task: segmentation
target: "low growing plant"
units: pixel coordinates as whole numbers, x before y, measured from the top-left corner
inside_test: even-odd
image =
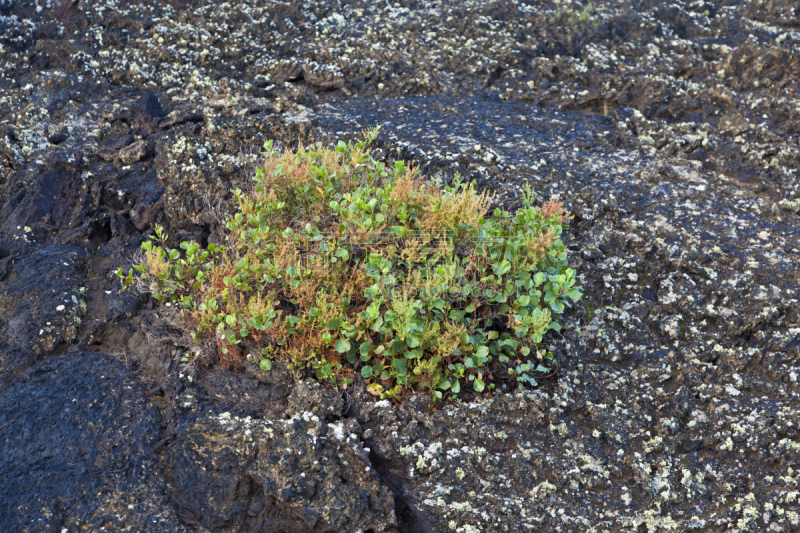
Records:
[[[594,36],[601,25],[601,21],[591,2],[580,8],[579,4],[563,6],[555,11],[547,20],[548,25],[552,30],[552,37],[564,47],[568,54],[579,58],[582,49]]]
[[[545,332],[561,328],[555,317],[582,296],[560,237],[568,217],[557,200],[536,208],[531,189],[524,191],[523,205],[514,215],[499,208],[489,214],[492,197],[457,178],[446,188],[420,178],[415,170],[398,160],[391,169],[371,157],[367,149],[377,132],[373,130],[361,142],[280,153],[266,142],[263,167],[256,170],[252,191],[232,190],[239,211],[227,219],[227,244],[202,248],[197,242],[182,242],[179,249],[169,249],[162,227],[143,245],[143,258],[130,272],[117,271],[125,288],[136,286],[178,306],[190,334],[200,348],[217,353],[224,364],[255,354],[262,369],[269,370],[274,359],[288,360],[295,370],[310,370],[320,380],[344,387],[360,375],[372,394],[395,399],[407,390],[426,390],[436,398],[469,387],[480,393],[502,378],[535,385],[535,374],[552,370],[552,355],[538,348]]]

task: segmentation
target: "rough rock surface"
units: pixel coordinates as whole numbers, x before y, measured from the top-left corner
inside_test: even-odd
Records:
[[[550,1],[281,2],[0,0],[0,397],[1,423],[0,524],[12,530],[261,531],[752,531],[787,532],[800,530],[800,437],[797,432],[800,361],[800,181],[800,10],[794,0],[596,0],[586,20],[578,20],[586,2]],[[167,310],[142,296],[118,293],[114,269],[132,264],[137,247],[159,222],[174,240],[217,241],[216,214],[230,211],[229,189],[248,181],[265,139],[286,147],[347,137],[381,124],[376,156],[414,160],[429,177],[447,182],[458,171],[497,193],[497,202],[514,208],[522,184],[532,183],[542,200],[560,196],[576,215],[566,239],[587,294],[545,342],[562,366],[535,390],[504,391],[431,409],[423,396],[399,406],[373,401],[356,386],[341,395],[301,381],[279,364],[270,374],[251,368],[228,370],[210,360],[194,366]],[[38,483],[16,493],[5,488],[29,469]],[[119,454],[109,458],[107,435],[118,435]],[[57,438],[66,445],[64,455],[51,453]]]
[[[9,243],[2,260],[0,305],[0,383],[4,383],[14,376],[23,373],[39,356],[65,349],[68,344],[78,342],[81,319],[86,309],[81,288],[89,256],[83,249],[70,245],[54,244],[28,248]],[[23,229],[22,238],[33,242],[35,232]]]
[[[174,440],[165,451],[174,490],[173,501],[190,523],[196,523],[214,531],[252,531],[267,532],[386,531],[396,524],[393,499],[390,490],[382,484],[370,461],[357,424],[338,423],[329,425],[312,412],[304,411],[286,420],[257,420],[232,416],[230,412],[204,416],[178,431]]]
[[[159,438],[160,416],[156,407],[149,402],[136,377],[115,359],[105,355],[85,352],[50,359],[29,370],[16,381],[0,390],[0,530],[5,531],[186,531],[179,521],[174,508],[164,505],[167,495],[164,477],[154,450]]]

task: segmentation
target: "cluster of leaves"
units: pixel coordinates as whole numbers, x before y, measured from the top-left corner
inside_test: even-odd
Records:
[[[547,18],[548,25],[553,30],[552,35],[565,49],[568,54],[579,57],[581,51],[596,33],[601,24],[601,22],[590,2],[581,8],[579,5],[565,5]]]
[[[197,345],[216,352],[223,362],[256,355],[263,369],[271,369],[272,359],[287,359],[294,368],[311,370],[318,379],[344,386],[360,375],[373,394],[396,399],[406,390],[427,390],[436,398],[470,387],[478,392],[492,387],[498,379],[534,384],[536,372],[549,372],[553,366],[552,355],[537,348],[547,330],[561,329],[554,317],[582,296],[560,237],[567,217],[560,202],[534,207],[534,193],[526,189],[523,205],[514,215],[498,208],[489,216],[491,197],[456,178],[452,186],[438,187],[398,160],[391,169],[371,157],[366,149],[376,133],[372,130],[364,141],[327,148],[280,153],[266,142],[264,167],[257,169],[252,191],[232,191],[239,210],[227,220],[227,244],[201,248],[196,242],[182,242],[179,249],[169,249],[162,229],[142,245],[144,256],[133,272],[118,272],[124,287],[138,286],[152,292],[156,299],[177,303]]]

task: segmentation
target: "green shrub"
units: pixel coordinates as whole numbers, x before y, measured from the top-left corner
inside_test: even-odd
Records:
[[[586,44],[593,38],[601,24],[600,20],[592,4],[588,2],[581,10],[578,5],[566,5],[558,9],[551,16],[547,18],[549,35],[553,40],[560,43],[570,55],[578,57]]]
[[[400,160],[390,170],[366,152],[375,132],[359,143],[280,154],[266,142],[264,167],[257,169],[253,191],[232,190],[239,211],[227,220],[227,244],[202,249],[196,242],[182,242],[179,249],[168,249],[162,227],[143,246],[144,256],[133,272],[118,272],[125,288],[135,285],[150,291],[156,299],[176,303],[192,336],[202,349],[214,351],[225,364],[255,354],[263,369],[270,369],[273,359],[287,360],[295,370],[311,370],[318,379],[345,386],[359,375],[373,394],[397,399],[405,390],[428,390],[435,398],[470,387],[479,392],[501,380],[535,383],[534,375],[553,367],[552,355],[536,347],[549,329],[561,329],[554,317],[581,296],[560,235],[568,217],[558,201],[535,207],[531,190],[525,190],[523,206],[513,215],[498,208],[487,217],[492,198],[457,178],[452,186],[442,188],[421,178]]]

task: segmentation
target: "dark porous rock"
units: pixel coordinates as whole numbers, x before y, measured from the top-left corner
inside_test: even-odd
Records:
[[[168,129],[174,126],[187,123],[192,123],[196,124],[204,122],[204,118],[203,113],[191,111],[179,111],[177,110],[170,113],[165,119],[160,122],[159,127],[162,129]]]
[[[314,434],[313,429],[324,423],[308,411],[288,420],[265,420],[235,417],[229,411],[216,415],[206,415],[181,429],[165,450],[170,482],[173,487],[172,500],[188,522],[219,532],[256,531],[266,533],[353,533],[371,530],[376,533],[396,531],[394,501],[388,489],[381,484],[360,441],[341,431],[330,431],[330,436]]]
[[[154,118],[164,117],[165,113],[163,109],[160,101],[157,95],[152,92],[147,92],[135,102],[133,109],[140,112],[145,115]]]
[[[68,134],[64,132],[60,132],[60,133],[55,134],[48,137],[48,142],[49,142],[54,145],[56,145],[60,144],[66,140],[69,136]]]
[[[96,155],[101,159],[105,161],[114,161],[118,156],[120,150],[132,144],[135,140],[134,136],[128,133],[124,133],[120,135],[112,135],[104,141],[103,145],[96,151]]]
[[[155,220],[157,215],[163,211],[163,202],[159,201],[149,203],[142,202],[137,204],[130,210],[129,215],[135,228],[140,231],[144,231],[152,226]]]
[[[79,151],[60,151],[51,154],[46,161],[36,162],[41,164],[28,165],[14,174],[7,184],[17,193],[7,195],[0,216],[0,230],[13,234],[19,233],[20,228],[40,225],[63,230],[80,224],[82,216],[86,214],[89,199],[81,175],[83,164],[83,154]],[[20,186],[26,186],[23,190]]]
[[[72,208],[80,205],[79,197],[82,191],[81,170],[82,154],[78,152],[73,153],[59,154],[52,159],[52,168],[41,177],[33,193],[31,211],[27,221],[27,225],[32,225],[49,218],[50,222],[61,228],[68,227],[77,217]]]
[[[203,392],[220,403],[229,407],[243,416],[250,415],[254,417],[277,417],[283,415],[289,400],[290,391],[295,397],[294,378],[291,372],[287,370],[285,363],[276,362],[270,372],[265,372],[248,367],[246,372],[233,372],[224,368],[204,375],[198,380],[198,384]]]
[[[800,71],[797,54],[787,50],[773,49],[747,42],[741,44],[735,48],[724,58],[719,67],[723,72],[722,77],[731,77],[731,87],[738,89],[755,88],[781,82],[788,77],[796,79]]]
[[[120,150],[105,146],[98,149],[96,153],[97,157],[105,161],[113,161],[117,156],[119,151]]]
[[[299,413],[308,412],[320,418],[329,420],[337,418],[343,414],[344,401],[341,394],[325,387],[316,381],[307,380],[299,382],[292,390],[288,400],[287,415],[292,416]]]
[[[13,142],[17,141],[18,138],[14,129],[14,128],[8,125],[3,125],[0,129],[0,138],[5,138]]]
[[[89,255],[78,247],[67,245],[48,245],[30,249],[9,245],[3,263],[4,279],[0,281],[0,385],[25,370],[39,357],[78,340],[80,324],[86,308],[81,289],[83,285]]]
[[[732,113],[724,116],[720,119],[718,126],[719,132],[729,133],[735,136],[744,133],[753,127],[741,113]]]
[[[175,511],[166,501],[166,486],[153,450],[159,439],[159,411],[147,401],[134,375],[118,360],[104,354],[80,352],[43,362],[0,390],[0,530],[5,532],[112,531],[180,532],[187,530],[179,522]]]
[[[152,147],[146,140],[139,140],[120,150],[118,154],[120,162],[124,165],[132,165],[141,161],[145,160],[151,156],[153,152]]]
[[[131,134],[127,133],[124,133],[119,135],[113,136],[109,138],[104,142],[104,146],[117,151],[131,144],[135,141],[135,137]]]

